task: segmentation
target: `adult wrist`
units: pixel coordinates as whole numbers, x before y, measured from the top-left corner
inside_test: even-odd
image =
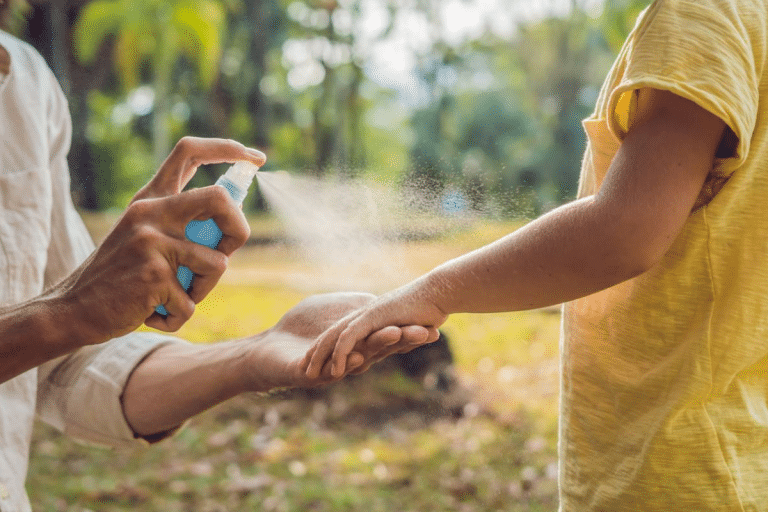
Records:
[[[254,337],[250,337],[233,342],[233,358],[234,368],[232,374],[237,379],[234,384],[239,390],[239,392],[265,392],[270,390],[274,387],[269,381],[269,377],[263,370],[264,364],[257,364],[264,358],[259,356],[259,340]]]
[[[80,298],[74,295],[69,295],[53,290],[39,300],[51,327],[55,332],[60,333],[62,338],[61,342],[70,352],[84,346],[99,344],[106,341],[111,337],[106,333],[102,332],[97,328],[98,324],[89,312],[87,307]]]
[[[38,364],[71,352],[79,348],[82,344],[67,308],[61,301],[51,298],[39,297],[21,305],[14,313],[19,329],[25,333],[25,337],[30,340],[34,339],[38,347],[36,359]]]
[[[237,342],[238,349],[237,368],[236,374],[241,377],[242,391],[264,393],[278,389],[292,387],[284,371],[283,363],[275,358],[269,342],[272,331],[268,330],[255,336],[243,339]]]

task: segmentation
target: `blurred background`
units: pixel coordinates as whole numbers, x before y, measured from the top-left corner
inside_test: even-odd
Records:
[[[33,45],[46,59],[69,99],[74,128],[70,163],[73,197],[96,241],[102,238],[135,191],[145,183],[181,136],[230,137],[268,153],[267,172],[280,170],[332,183],[360,182],[386,188],[394,199],[417,196],[424,219],[398,218],[381,244],[380,260],[397,254],[397,272],[363,271],[387,279],[364,287],[375,293],[400,284],[446,260],[504,235],[536,216],[574,197],[585,140],[580,121],[591,113],[603,78],[646,0],[58,0],[14,0],[1,11],[4,29]],[[36,511],[118,511],[122,510],[431,511],[556,510],[559,311],[552,309],[500,315],[456,315],[445,325],[446,349],[414,361],[384,363],[378,370],[320,391],[242,397],[203,414],[173,439],[146,449],[110,451],[77,445],[44,425],[37,430],[28,487]],[[328,268],[313,267],[290,240],[291,226],[276,215],[256,185],[245,206],[252,228],[252,241],[234,257],[223,280],[179,334],[198,343],[245,336],[269,327],[291,306],[308,294],[349,287],[329,278]],[[223,169],[213,166],[201,168],[190,186],[210,185]]]
[[[399,186],[412,185],[436,195],[450,188],[461,192],[473,206],[506,200],[511,192],[531,196],[529,215],[573,197],[584,143],[580,121],[591,112],[602,80],[618,48],[647,1],[637,0],[292,0],[96,0],[15,0],[5,22],[11,32],[30,42],[44,55],[69,97],[75,133],[70,160],[77,203],[87,211],[121,207],[148,178],[181,135],[230,137],[268,152],[269,167],[319,175],[377,176]],[[214,172],[202,172],[196,185],[212,183]],[[256,193],[251,207],[264,208]],[[520,214],[513,208],[505,208],[508,215]]]

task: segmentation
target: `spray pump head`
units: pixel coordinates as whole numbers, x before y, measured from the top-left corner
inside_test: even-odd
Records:
[[[237,204],[242,204],[247,194],[248,189],[259,168],[259,167],[248,162],[240,161],[231,166],[215,183],[226,188],[230,195]]]
[[[229,168],[225,174],[227,178],[241,188],[247,190],[256,174],[259,169],[259,167],[249,162],[239,161]]]

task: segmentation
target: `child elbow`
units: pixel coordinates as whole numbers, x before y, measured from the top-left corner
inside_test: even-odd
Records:
[[[622,263],[622,273],[629,279],[642,275],[658,265],[664,256],[668,249],[668,245],[659,242],[655,240],[651,241],[644,239],[635,239],[621,248],[620,253],[624,255],[621,259]]]

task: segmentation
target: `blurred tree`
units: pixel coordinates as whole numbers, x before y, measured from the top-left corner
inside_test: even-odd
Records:
[[[439,78],[449,75],[454,76],[456,72],[455,68],[460,65],[458,56],[445,45],[438,44],[433,47],[431,52],[421,58],[418,69],[418,75],[426,97],[430,100],[427,105],[414,113],[410,121],[415,135],[410,154],[410,167],[405,177],[405,185],[417,191],[419,195],[428,197],[436,204],[436,199],[455,175],[461,171],[456,144],[456,133],[453,114],[456,99],[451,81]]]
[[[26,23],[25,17],[30,9],[29,4],[24,0],[7,0],[2,4],[0,4],[0,28],[12,34],[19,34]]]
[[[614,52],[618,52],[627,36],[633,27],[639,14],[651,3],[651,0],[616,0],[609,2],[605,2],[601,23],[606,41],[610,48]]]
[[[620,0],[604,4],[601,16],[586,10],[587,0],[571,0],[571,14],[555,14],[555,0],[545,0],[536,5],[553,14],[522,23],[505,33],[492,31],[493,20],[487,18],[485,28],[456,37],[445,15],[446,3],[433,0],[110,0],[31,0],[27,28],[16,31],[40,49],[69,93],[75,128],[70,163],[81,204],[92,209],[116,205],[156,167],[147,153],[153,151],[156,162],[164,158],[173,139],[185,134],[230,137],[268,150],[269,165],[343,176],[362,170],[390,181],[401,179],[437,193],[447,186],[477,208],[489,202],[507,205],[501,210],[516,215],[509,196],[520,189],[540,203],[561,201],[574,195],[584,140],[580,120],[590,114],[597,92],[617,49],[648,0]],[[379,52],[402,48],[399,62],[415,64],[395,81],[375,66],[388,64]],[[209,184],[219,169],[202,168],[194,186]],[[512,14],[521,2],[499,3],[500,16]],[[12,17],[20,28],[22,17]]]
[[[274,135],[271,142],[278,145],[275,149],[296,165],[310,168],[320,176],[334,170],[341,175],[354,174],[368,165],[365,116],[372,107],[371,94],[364,95],[363,90],[368,89],[369,93],[377,88],[365,73],[364,66],[370,57],[371,47],[377,38],[387,36],[388,26],[377,35],[367,34],[361,21],[363,1],[357,0],[283,0],[287,23],[286,38],[271,52],[270,72],[264,85],[272,89],[271,98],[276,104],[275,131],[302,145],[298,152],[282,146]],[[388,15],[385,24],[391,26],[392,17]],[[382,0],[379,5],[388,5],[388,0]]]
[[[85,64],[93,63],[102,44],[109,36],[114,36],[114,63],[123,87],[127,91],[142,83],[145,71],[151,72],[154,97],[152,135],[155,165],[159,165],[167,156],[171,145],[169,123],[170,101],[173,90],[172,72],[180,57],[185,56],[195,63],[201,83],[207,88],[212,85],[217,75],[221,51],[221,33],[225,19],[223,6],[217,0],[95,0],[84,7],[75,26],[74,43],[77,56]]]
[[[566,18],[550,18],[535,24],[522,27],[510,56],[515,59],[523,74],[523,89],[530,102],[529,115],[536,120],[540,130],[549,135],[549,140],[538,150],[538,161],[533,163],[539,170],[542,184],[552,184],[557,191],[556,201],[560,202],[573,197],[575,193],[585,141],[581,120],[591,113],[598,89],[610,62],[602,57],[608,53],[597,24],[576,5],[570,16]]]

